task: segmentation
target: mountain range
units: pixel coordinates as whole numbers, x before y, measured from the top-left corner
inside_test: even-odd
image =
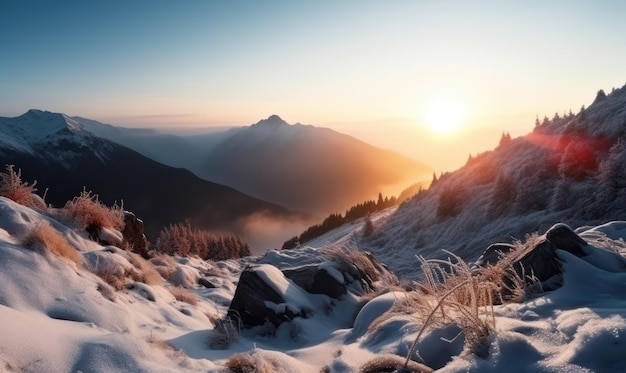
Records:
[[[246,227],[252,217],[261,216],[268,220],[299,222],[310,218],[307,214],[291,212],[279,206],[251,197],[231,188],[201,179],[188,170],[166,166],[140,154],[129,148],[93,134],[80,123],[67,115],[35,110],[31,110],[17,118],[0,118],[0,158],[4,164],[12,164],[23,170],[23,178],[28,181],[37,180],[39,191],[45,194],[46,202],[61,207],[84,189],[94,191],[105,204],[123,203],[123,207],[134,212],[144,220],[147,234],[153,241],[162,227],[175,223],[188,222],[195,226],[214,231],[232,231],[244,235],[247,239],[267,242],[267,237],[253,237]]]
[[[78,117],[72,118],[94,134],[126,146],[162,163],[190,170],[203,179],[232,187],[254,197],[280,205],[292,210],[303,211],[321,216],[346,209],[354,204],[377,197],[378,193],[396,195],[406,187],[420,181],[427,180],[432,170],[419,162],[395,152],[378,148],[347,135],[325,128],[299,124],[289,124],[275,114],[255,124],[212,133],[183,136],[164,134],[151,130],[140,130],[117,127]]]
[[[12,164],[21,169],[25,180],[36,180],[48,203],[59,207],[84,189],[94,191],[104,203],[123,202],[125,208],[133,211],[144,220],[149,238],[154,241],[161,228],[173,223],[188,222],[195,226],[213,231],[231,231],[242,235],[249,240],[253,249],[261,250],[279,246],[285,238],[301,231],[315,220],[313,215],[337,211],[367,199],[372,199],[380,192],[395,192],[418,180],[423,180],[431,170],[417,162],[394,152],[380,149],[329,129],[300,124],[290,125],[277,116],[272,116],[253,125],[219,132],[189,136],[180,136],[160,133],[154,130],[118,127],[85,118],[31,109],[20,117],[0,119],[0,153],[4,164]]]

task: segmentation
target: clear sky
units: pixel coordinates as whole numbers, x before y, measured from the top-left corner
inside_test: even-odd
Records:
[[[155,126],[248,125],[276,113],[288,121],[331,127],[383,147],[395,148],[441,170],[457,168],[469,155],[495,146],[503,130],[519,136],[532,130],[536,114],[541,117],[591,104],[598,88],[608,90],[626,84],[626,1],[371,1],[367,0],[263,1],[164,1],[160,0],[60,1],[3,0],[0,5],[0,116],[16,116],[33,107],[128,126]],[[453,124],[447,131],[433,130],[434,117],[449,117]]]

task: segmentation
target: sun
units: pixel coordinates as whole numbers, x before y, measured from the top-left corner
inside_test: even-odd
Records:
[[[448,97],[438,97],[431,100],[423,107],[421,116],[424,124],[430,131],[440,135],[450,135],[459,132],[462,128],[466,119],[467,113],[464,105],[462,101],[455,97],[450,96]]]

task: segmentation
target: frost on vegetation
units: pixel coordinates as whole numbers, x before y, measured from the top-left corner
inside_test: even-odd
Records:
[[[124,226],[124,218],[123,209],[115,204],[109,207],[100,202],[97,195],[83,189],[79,196],[74,197],[72,200],[67,202],[64,209],[65,214],[74,220],[79,227],[83,229],[89,229],[94,227],[99,228],[111,228],[121,230]]]
[[[78,265],[83,264],[83,258],[79,252],[73,247],[68,242],[64,236],[54,228],[47,221],[41,221],[30,230],[23,239],[24,246],[32,249],[41,251],[44,253],[49,253],[69,259]]]
[[[249,354],[242,353],[233,355],[226,363],[225,365],[229,372],[236,373],[286,373],[291,371],[279,361],[263,354],[262,351],[256,350]]]
[[[37,191],[35,180],[32,184],[22,181],[21,170],[22,169],[14,170],[14,165],[6,165],[6,171],[1,173],[0,174],[0,195],[10,199],[22,205],[38,210],[46,210],[46,205],[43,199],[34,193]]]
[[[160,274],[151,263],[134,253],[128,252],[111,246],[104,250],[87,253],[86,258],[89,263],[87,267],[90,271],[98,276],[117,291],[132,286],[134,282],[144,283],[148,285],[159,285],[163,283],[163,279]]]
[[[207,343],[209,348],[214,349],[226,349],[239,340],[243,326],[238,317],[233,318],[229,317],[225,317],[214,322],[214,328],[209,337]]]
[[[420,259],[423,273],[423,278],[418,287],[418,291],[401,303],[400,307],[419,320],[421,327],[406,357],[405,364],[409,364],[410,360],[417,351],[420,339],[429,328],[442,328],[448,325],[456,325],[460,330],[460,335],[464,336],[465,351],[485,359],[489,354],[489,337],[495,330],[494,305],[506,302],[523,300],[525,295],[525,281],[514,269],[512,263],[504,258],[494,265],[490,265],[480,270],[473,270],[459,257],[452,255],[453,259],[445,261]]]

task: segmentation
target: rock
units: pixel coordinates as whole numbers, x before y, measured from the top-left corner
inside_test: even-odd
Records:
[[[488,265],[494,265],[499,262],[502,256],[512,251],[515,247],[514,245],[505,243],[497,243],[490,245],[476,261],[475,265],[479,267],[484,267]]]
[[[554,276],[561,276],[561,266],[556,254],[557,247],[551,242],[547,240],[541,240],[536,246],[528,248],[517,255],[512,264],[518,276],[525,279],[527,285],[532,286],[535,279],[543,284]]]
[[[340,281],[337,279],[342,277],[339,271],[337,271],[338,276],[333,276],[328,272],[333,270],[331,268],[327,269],[319,265],[309,265],[283,270],[284,275],[306,291],[312,294],[323,294],[336,299],[346,294],[347,290],[344,281]]]
[[[122,246],[123,238],[121,232],[118,231],[111,228],[105,228],[97,225],[91,224],[85,228],[88,234],[89,239],[98,243],[103,246],[113,246],[120,247]]]
[[[124,219],[125,225],[122,232],[123,238],[123,243],[127,244],[132,251],[147,259],[149,257],[148,252],[148,241],[144,233],[144,224],[142,220],[137,218],[132,212],[124,211]]]
[[[545,235],[547,240],[548,240],[558,248],[562,250],[567,251],[579,257],[584,257],[586,254],[583,248],[588,243],[578,235],[567,225],[562,223],[556,224],[547,231]]]
[[[197,282],[198,282],[198,284],[206,288],[216,288],[216,285],[204,278],[200,277]]]
[[[297,317],[308,318],[309,312],[295,305],[297,307],[289,307],[282,295],[277,292],[272,285],[267,283],[265,278],[260,273],[263,271],[271,271],[273,275],[272,277],[279,281],[288,281],[278,269],[268,264],[256,266],[248,266],[242,272],[233,298],[226,316],[232,320],[236,320],[245,327],[251,327],[264,325],[268,323],[277,326],[286,321],[290,321]],[[282,309],[277,312],[278,307],[272,307],[271,305],[286,305]],[[281,275],[283,278],[276,278]],[[291,284],[296,288],[298,286]]]

